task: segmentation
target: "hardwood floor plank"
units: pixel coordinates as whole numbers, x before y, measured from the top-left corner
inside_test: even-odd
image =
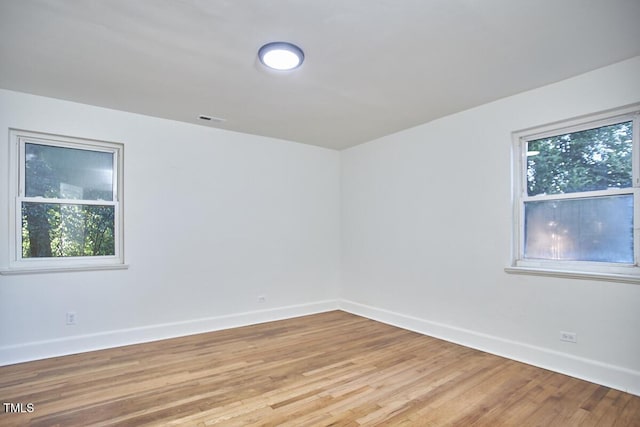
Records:
[[[476,426],[640,426],[640,397],[474,350],[342,312],[337,311],[174,339],[0,367],[0,397],[4,402],[33,403],[35,411],[31,413],[0,413],[0,426],[144,426],[169,425],[264,426],[432,426],[453,425]]]

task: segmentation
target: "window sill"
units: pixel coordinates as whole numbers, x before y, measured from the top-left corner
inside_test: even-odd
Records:
[[[566,278],[604,281],[640,284],[640,275],[625,274],[611,273],[591,272],[564,270],[558,270],[542,268],[510,266],[504,268],[505,273],[516,274],[533,275]]]
[[[63,267],[30,268],[21,268],[0,270],[0,275],[17,275],[34,274],[75,272],[88,271],[115,270],[122,270],[130,268],[128,264],[106,264],[104,265],[87,266]]]

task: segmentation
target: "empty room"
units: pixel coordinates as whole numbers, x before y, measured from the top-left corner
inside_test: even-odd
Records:
[[[329,0],[0,0],[0,426],[71,426],[640,426],[640,0]]]

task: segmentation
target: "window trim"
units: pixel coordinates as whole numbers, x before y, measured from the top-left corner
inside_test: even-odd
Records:
[[[10,161],[9,174],[9,244],[7,269],[0,270],[0,274],[21,274],[66,271],[82,271],[127,268],[124,256],[124,206],[123,202],[124,188],[123,182],[124,170],[124,145],[120,143],[65,136],[15,129],[9,129],[9,156]],[[52,258],[22,258],[22,202],[31,202],[61,204],[114,206],[114,234],[115,254],[106,256],[93,256]],[[25,197],[25,146],[29,143],[58,147],[112,153],[114,157],[113,192],[113,201],[97,201],[33,197]]]
[[[509,273],[613,281],[631,283],[640,283],[640,127],[640,103],[623,107],[521,130],[512,133],[512,234],[511,265],[505,268],[505,272]],[[634,262],[630,264],[610,263],[582,261],[540,260],[524,259],[524,201],[539,201],[559,199],[564,200],[598,196],[629,195],[634,196],[633,225]],[[632,186],[627,188],[571,193],[560,195],[544,195],[528,196],[526,171],[527,157],[527,142],[538,139],[605,126],[625,121],[632,121],[633,130],[632,141]]]

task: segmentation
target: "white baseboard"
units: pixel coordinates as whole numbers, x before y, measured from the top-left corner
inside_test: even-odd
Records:
[[[214,331],[319,313],[338,309],[338,300],[327,300],[318,302],[222,316],[212,317],[126,329],[115,330],[93,334],[74,336],[57,339],[5,346],[0,347],[0,366],[54,357],[153,341]]]
[[[340,300],[340,309],[344,311],[384,323],[465,346],[567,375],[630,393],[640,396],[640,372],[621,367],[560,352],[469,330],[398,313],[346,300]]]
[[[243,313],[126,329],[0,347],[0,366],[121,346],[154,341],[268,322],[340,309],[344,311],[384,323],[536,366],[634,394],[640,396],[640,372],[527,344],[394,312],[346,300],[329,300]]]

